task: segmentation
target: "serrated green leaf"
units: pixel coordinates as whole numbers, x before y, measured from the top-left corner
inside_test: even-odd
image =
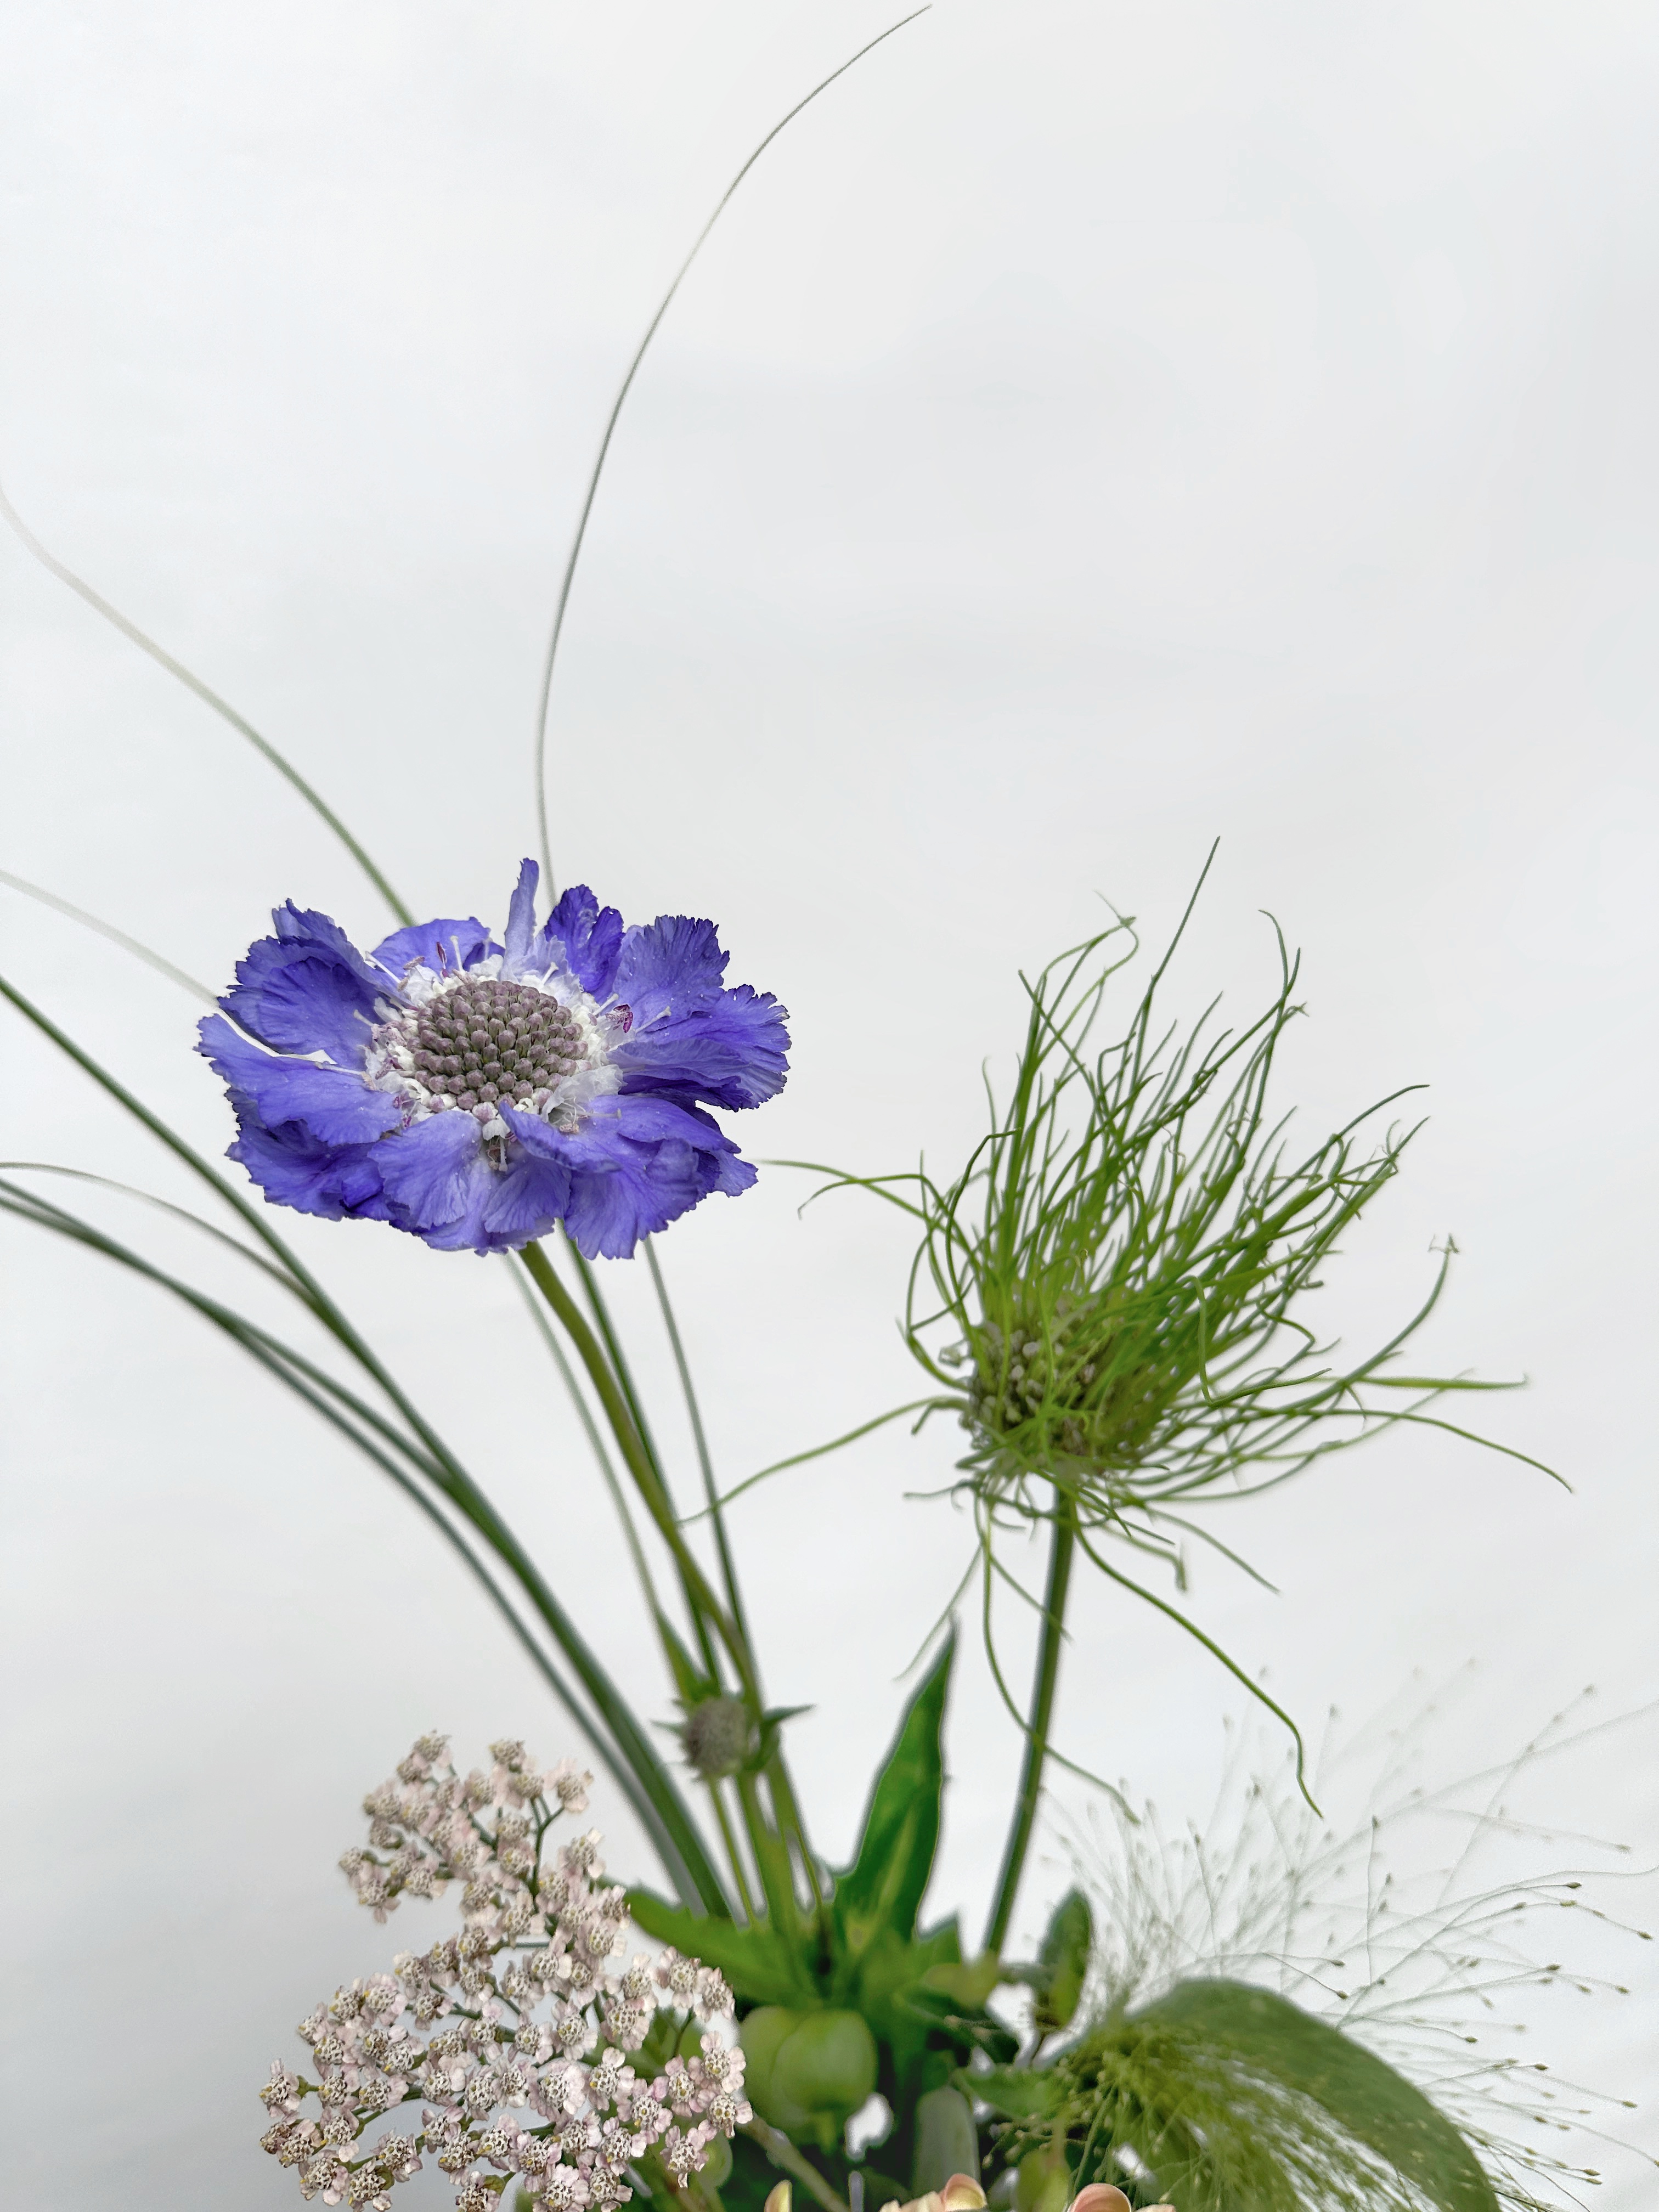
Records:
[[[839,1948],[846,1958],[856,1961],[881,1931],[890,1931],[904,1942],[912,1938],[931,1873],[939,1832],[943,1785],[942,1724],[954,1650],[953,1635],[910,1702],[891,1749],[874,1784],[854,1863],[837,1879],[831,1910]]]
[[[814,2005],[821,2002],[805,1955],[769,1924],[743,1925],[698,1917],[644,1890],[629,1890],[629,1903],[633,1919],[644,1932],[720,1971],[740,2001],[749,2004]]]
[[[1273,1992],[1238,1983],[1218,1980],[1187,1982],[1130,2017],[1130,2030],[1163,2029],[1204,2047],[1317,2105],[1347,2136],[1382,2159],[1440,2212],[1498,2212],[1496,2195],[1470,2144],[1420,2090],[1363,2045]]]

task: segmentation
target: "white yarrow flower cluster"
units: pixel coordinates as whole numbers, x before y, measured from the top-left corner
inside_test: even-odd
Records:
[[[743,2094],[744,2053],[714,2033],[687,2033],[732,2012],[732,1994],[720,1975],[671,1950],[618,1963],[629,1943],[625,1890],[605,1881],[597,1830],[556,1844],[550,1833],[562,1817],[585,1811],[592,1778],[568,1759],[543,1772],[515,1741],[491,1745],[491,1771],[458,1774],[443,1737],[428,1735],[368,1799],[369,1848],[348,1850],[341,1863],[361,1900],[382,1922],[404,1895],[434,1898],[453,1882],[461,1883],[462,1930],[338,1991],[299,2027],[315,2078],[277,2064],[261,2094],[271,2118],[261,2146],[296,2172],[304,2197],[389,2212],[392,2190],[430,2159],[456,2179],[459,2212],[495,2212],[515,2177],[541,2212],[607,2212],[631,2199],[630,2167],[648,2157],[677,2188],[704,2164],[709,2144],[752,2118]],[[383,2126],[386,2115],[410,2103],[420,2109],[404,2133]]]

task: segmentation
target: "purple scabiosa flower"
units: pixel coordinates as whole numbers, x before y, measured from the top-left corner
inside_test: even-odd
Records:
[[[781,1089],[787,1071],[786,1014],[773,996],[722,983],[726,959],[712,922],[672,915],[629,928],[585,886],[571,886],[539,927],[534,915],[538,867],[524,861],[501,945],[475,919],[440,919],[396,931],[365,957],[328,916],[287,905],[237,968],[237,982],[200,1026],[200,1048],[226,1084],[240,1132],[228,1155],[245,1166],[270,1201],[329,1218],[383,1219],[441,1249],[516,1249],[560,1222],[584,1255],[622,1257],[714,1191],[736,1195],[757,1177],[705,1109],[757,1107]]]

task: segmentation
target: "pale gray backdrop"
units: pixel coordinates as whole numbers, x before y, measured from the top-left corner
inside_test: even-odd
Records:
[[[1402,1693],[1475,1674],[1426,1741],[1434,1771],[1507,1755],[1587,1684],[1624,1713],[1653,1694],[1654,968],[1659,952],[1659,17],[1642,3],[1438,0],[1432,6],[945,0],[827,93],[763,157],[673,307],[624,417],[578,587],[555,703],[553,840],[559,864],[629,914],[719,917],[735,976],[777,991],[793,1016],[794,1072],[784,1098],[739,1132],[759,1153],[830,1158],[870,1172],[961,1156],[981,1125],[979,1068],[1021,1022],[1018,974],[1091,928],[1103,894],[1164,931],[1218,835],[1221,854],[1175,985],[1243,1010],[1269,986],[1271,909],[1304,949],[1310,1018],[1283,1066],[1313,1131],[1413,1079],[1432,1116],[1406,1174],[1351,1243],[1326,1303],[1355,1341],[1425,1289],[1441,1239],[1466,1254],[1422,1357],[1491,1376],[1526,1372],[1493,1431],[1553,1462],[1573,1494],[1519,1467],[1427,1437],[1399,1438],[1225,1523],[1283,1594],[1200,1556],[1191,1603],[1211,1631],[1316,1725],[1328,1702],[1357,1721]],[[819,76],[892,19],[866,0],[3,10],[0,472],[32,527],[294,754],[422,909],[496,915],[532,845],[528,741],[555,580],[608,399],[659,293],[733,170]],[[353,1913],[333,1857],[357,1832],[356,1798],[421,1728],[570,1740],[515,1647],[404,1503],[200,1325],[100,1263],[9,1226],[5,1234],[9,2028],[6,2160],[18,2201],[191,2209],[298,2201],[254,2148],[254,2089],[313,2001],[417,1932]],[[0,861],[220,983],[274,900],[314,902],[371,939],[386,916],[339,848],[241,742],[2,535],[6,766]],[[812,1474],[786,1476],[740,1513],[757,1620],[780,1699],[812,1705],[793,1742],[825,1847],[844,1850],[902,1692],[896,1678],[960,1565],[964,1525],[946,1503],[952,1436],[890,1431]],[[665,1239],[722,1469],[732,1478],[911,1394],[894,1318],[909,1242],[855,1196],[797,1217],[800,1180],[782,1170]],[[621,1676],[665,1710],[574,1425],[501,1268],[376,1229],[289,1224],[498,1486]],[[1165,1806],[1201,1813],[1240,1694],[1200,1652],[1126,1599],[1079,1627],[1064,1697],[1070,1748]],[[70,923],[0,890],[6,969],[210,1150],[228,1134],[187,997]],[[181,1177],[9,1013],[0,1145],[185,1195]],[[1017,1748],[976,1661],[964,1670],[937,1902],[983,1913]],[[1571,2075],[1638,2095],[1656,2071],[1651,1948],[1576,1939],[1634,1995],[1534,2002],[1538,2051]],[[1656,1856],[1652,1731],[1639,1723],[1556,1761],[1524,1795],[1526,1820]],[[156,1218],[111,1201],[105,1217],[210,1281],[235,1279]],[[611,1269],[682,1464],[667,1377],[632,1271]],[[1052,1832],[1027,1887],[1027,1934],[1067,1877]],[[1611,1863],[1578,1841],[1528,1844],[1528,1864]],[[1600,1888],[1626,1914],[1654,1911],[1652,1885]]]

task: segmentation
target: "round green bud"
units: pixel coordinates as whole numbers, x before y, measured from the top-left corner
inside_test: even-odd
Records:
[[[801,2013],[781,2007],[761,2007],[745,2016],[739,2031],[746,2057],[744,2092],[762,2118],[798,2138],[805,2137],[832,2150],[848,2117],[867,2100],[875,2086],[878,2060],[874,2039],[861,2015],[851,2011],[825,2010]]]
[[[739,2035],[746,2060],[744,2091],[757,2112],[771,2124],[789,2132],[804,2126],[809,2116],[784,2100],[775,2084],[775,2061],[781,2045],[799,2027],[803,2015],[785,2007],[763,2006],[750,2012],[741,2022]]]
[[[878,2072],[878,2053],[873,2036],[860,2014],[845,2009],[810,2013],[780,2046],[774,2064],[774,2081],[785,2098],[814,2113],[829,2113],[844,2123],[873,2093]]]

